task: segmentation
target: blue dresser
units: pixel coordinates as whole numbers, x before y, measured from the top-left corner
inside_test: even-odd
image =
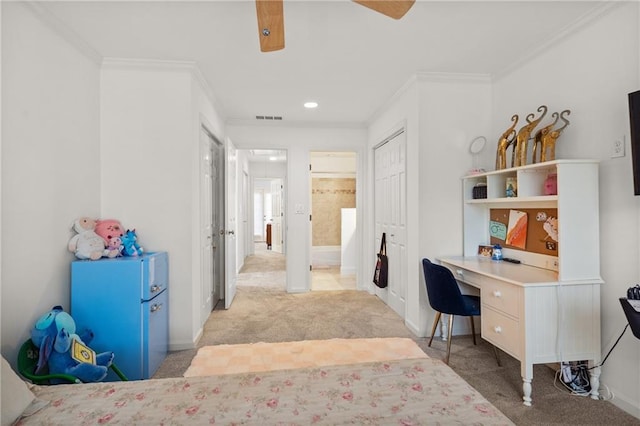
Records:
[[[91,328],[96,336],[89,346],[97,352],[112,351],[116,354],[114,361],[130,381],[151,378],[166,356],[168,348],[168,257],[166,252],[156,252],[137,257],[122,257],[113,259],[87,260],[77,260],[72,263],[71,278],[71,314],[79,328]],[[106,380],[119,380],[111,370]]]

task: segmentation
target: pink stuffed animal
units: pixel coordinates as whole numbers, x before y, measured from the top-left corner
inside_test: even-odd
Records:
[[[110,247],[114,247],[114,243],[110,241],[114,238],[122,238],[124,234],[124,230],[121,224],[118,220],[112,219],[106,219],[104,220],[97,220],[95,230],[96,233],[104,239],[105,246]]]
[[[94,231],[96,226],[96,221],[88,217],[81,217],[74,222],[73,229],[77,234],[72,237],[68,244],[68,250],[74,253],[77,258],[82,259],[86,259],[97,260],[104,256],[110,257],[114,257],[120,252],[115,252],[107,250],[103,239]]]

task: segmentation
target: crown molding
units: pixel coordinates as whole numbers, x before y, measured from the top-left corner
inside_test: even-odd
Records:
[[[491,83],[492,78],[490,74],[478,73],[457,73],[435,72],[417,72],[415,75],[417,81],[423,82],[464,83],[473,83],[484,84]]]
[[[105,57],[102,61],[102,69],[124,70],[182,72],[189,73],[205,94],[208,99],[212,104],[216,112],[221,118],[223,122],[226,121],[225,110],[215,95],[204,75],[195,61],[180,61],[168,60],[140,59]]]
[[[101,54],[74,31],[61,21],[40,3],[29,0],[21,2],[42,22],[53,31],[95,64],[100,65],[103,58]]]
[[[194,62],[192,70],[192,75],[203,91],[205,95],[209,100],[212,104],[214,109],[219,116],[222,122],[226,122],[227,117],[226,114],[226,110],[215,94],[209,83],[198,65]]]
[[[366,122],[367,126],[371,126],[382,114],[385,111],[394,103],[406,93],[416,83],[418,79],[417,74],[412,74],[409,78],[388,100],[382,103],[374,112],[369,118]]]
[[[577,32],[608,13],[617,7],[619,7],[623,4],[629,3],[628,1],[612,0],[604,0],[598,5],[567,25],[559,31],[541,42],[537,47],[531,50],[517,60],[514,61],[500,71],[493,74],[492,77],[494,82],[501,79],[530,62],[548,50],[553,46],[561,42]]]
[[[104,69],[125,69],[134,70],[167,71],[181,71],[191,73],[197,66],[194,61],[184,61],[162,60],[150,59],[130,58],[104,57],[101,63]]]
[[[411,89],[415,84],[423,82],[438,83],[455,83],[490,84],[492,80],[491,74],[468,73],[427,72],[419,72],[413,74],[394,94],[375,111],[367,121],[365,125],[369,126],[387,110],[389,106],[395,102]]]

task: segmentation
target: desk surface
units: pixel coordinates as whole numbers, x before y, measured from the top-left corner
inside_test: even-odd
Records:
[[[442,263],[446,263],[455,267],[462,268],[483,275],[520,286],[549,286],[558,285],[558,272],[544,269],[522,264],[517,264],[501,261],[495,261],[485,257],[473,256],[471,257],[447,257],[437,259]]]

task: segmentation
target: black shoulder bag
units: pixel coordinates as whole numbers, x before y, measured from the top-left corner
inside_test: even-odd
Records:
[[[386,253],[386,233],[383,233],[382,236],[380,249],[377,255],[377,260],[373,279],[373,283],[378,287],[383,288],[387,287],[388,283],[388,259]]]

